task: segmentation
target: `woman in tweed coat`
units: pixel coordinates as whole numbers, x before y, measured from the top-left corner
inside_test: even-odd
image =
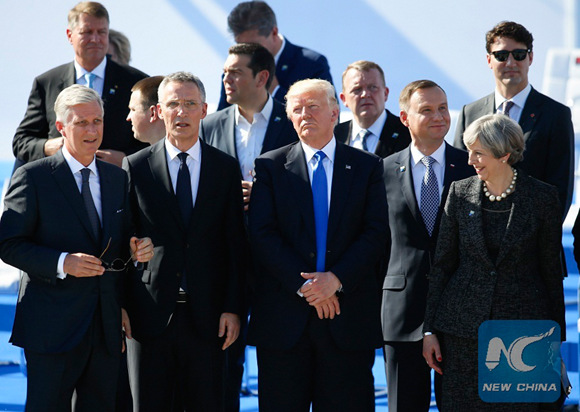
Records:
[[[561,234],[561,215],[557,191],[554,187],[527,176],[511,166],[522,159],[524,143],[521,127],[506,116],[497,114],[482,117],[471,125],[464,134],[464,142],[469,151],[469,164],[476,168],[476,176],[453,183],[450,188],[441,223],[434,264],[429,277],[429,291],[424,326],[425,335],[423,354],[429,365],[442,375],[442,411],[518,410],[527,411],[539,410],[539,405],[483,403],[478,394],[477,344],[478,330],[481,323],[490,319],[549,319],[558,322],[565,340],[565,314],[560,256]]]

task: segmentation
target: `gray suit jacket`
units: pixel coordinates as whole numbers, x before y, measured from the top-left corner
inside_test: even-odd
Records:
[[[566,333],[563,285],[560,270],[561,212],[554,187],[541,182],[520,171],[515,192],[511,195],[513,202],[501,249],[495,263],[489,257],[484,239],[481,208],[483,197],[482,183],[476,176],[452,184],[450,189],[441,224],[434,265],[429,276],[429,292],[424,327],[424,331],[439,331],[461,337],[476,339],[479,325],[487,319],[551,319],[560,324],[563,341]]]
[[[522,112],[519,123],[524,133],[525,143],[524,159],[516,166],[531,176],[555,186],[558,190],[558,194],[565,216],[571,204],[572,200],[574,177],[574,133],[571,118],[571,112],[569,108],[542,94],[532,88]],[[495,113],[495,95],[493,93],[463,107],[459,117],[455,136],[454,147],[465,148],[462,140],[465,129],[474,121],[482,116]]]

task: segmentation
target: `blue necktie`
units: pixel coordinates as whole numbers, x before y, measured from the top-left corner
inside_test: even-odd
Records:
[[[323,164],[323,160],[326,156],[323,151],[319,151],[314,154],[315,163],[313,169],[312,189],[314,209],[315,226],[317,253],[316,272],[325,272],[325,259],[327,235],[328,217],[328,187],[327,178]]]
[[[95,74],[91,73],[86,73],[84,76],[87,83],[87,87],[94,89],[94,85],[93,83],[96,76]]]
[[[100,230],[101,226],[99,217],[93,200],[92,195],[90,188],[89,179],[91,171],[89,168],[82,168],[81,171],[82,181],[81,190],[81,194],[88,214],[89,220],[95,239],[100,240]]]
[[[361,137],[362,146],[363,150],[368,151],[367,139],[372,133],[368,130],[362,129],[360,133]]]
[[[188,153],[182,152],[177,155],[179,157],[180,163],[177,179],[176,188],[176,194],[184,224],[187,228],[193,209],[193,200],[190,173],[186,161],[187,161]]]
[[[424,177],[421,184],[421,190],[420,211],[424,222],[430,236],[432,235],[437,217],[440,199],[439,198],[439,188],[436,176],[432,167],[435,159],[430,156],[426,156],[421,159],[421,162],[425,165],[426,169]]]

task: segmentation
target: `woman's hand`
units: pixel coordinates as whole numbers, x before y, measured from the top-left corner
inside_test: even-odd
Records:
[[[438,339],[436,335],[432,334],[423,337],[423,357],[425,358],[428,365],[431,368],[441,375],[443,374],[441,365],[442,359],[440,347]]]

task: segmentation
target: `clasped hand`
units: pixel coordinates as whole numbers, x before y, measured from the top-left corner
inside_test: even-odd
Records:
[[[341,284],[340,280],[331,271],[325,272],[301,273],[302,278],[310,280],[299,289],[308,303],[316,308],[319,319],[327,318],[334,319],[335,315],[340,315],[340,306],[336,291],[340,288]]]

